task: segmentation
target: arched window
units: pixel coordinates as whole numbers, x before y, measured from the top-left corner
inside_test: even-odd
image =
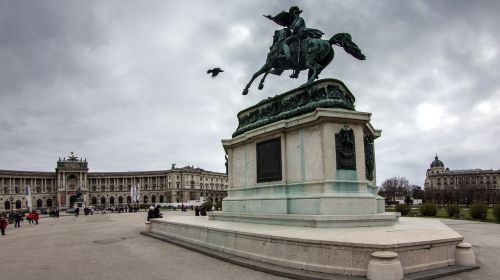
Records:
[[[110,197],[109,201],[111,205],[114,205],[115,200],[113,196],[111,197]]]
[[[159,199],[161,200],[158,202],[163,203],[164,203],[164,196],[162,195],[161,194]]]
[[[16,208],[17,209],[21,209],[21,202],[22,201],[18,200],[15,202]]]
[[[46,203],[47,207],[52,207],[53,205],[52,204],[52,200],[51,199],[47,199]]]
[[[5,201],[4,207],[5,205],[5,210],[10,210],[10,201],[6,200],[8,201]]]
[[[106,204],[106,198],[105,197],[101,197],[101,204],[104,205]]]
[[[97,198],[96,197],[92,197],[91,202],[92,205],[96,205],[97,203]]]
[[[144,203],[148,203],[148,198],[149,197],[145,196],[144,195],[143,200]]]
[[[123,198],[124,197],[120,196],[118,198],[118,203],[121,204],[123,203]]]
[[[41,208],[43,203],[41,199],[38,199],[36,202],[36,206],[37,208]]]
[[[131,196],[127,196],[127,203],[131,203]]]
[[[156,196],[153,195],[151,199],[152,204],[153,203],[156,203]]]

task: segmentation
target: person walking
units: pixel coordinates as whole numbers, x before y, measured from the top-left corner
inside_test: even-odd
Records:
[[[78,207],[76,208],[75,209],[75,215],[76,217],[80,215],[79,214],[80,209]]]
[[[8,220],[6,218],[4,214],[1,214],[0,217],[0,227],[1,235],[5,235],[6,229],[8,224]]]
[[[35,224],[39,224],[39,215],[38,211],[34,210],[33,212],[33,216],[32,217]]]
[[[27,214],[27,215],[26,219],[27,218],[29,224],[32,224],[33,222],[33,215],[31,211]]]
[[[20,212],[16,212],[14,217],[15,221],[15,226],[16,228],[20,227],[20,223],[23,219],[23,218]]]
[[[196,206],[195,209],[195,216],[200,216],[200,210],[199,206]]]

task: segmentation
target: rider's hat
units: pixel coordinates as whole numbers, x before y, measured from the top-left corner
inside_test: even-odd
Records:
[[[291,8],[290,6],[289,13],[292,14],[299,14],[303,11],[297,6],[292,6]]]

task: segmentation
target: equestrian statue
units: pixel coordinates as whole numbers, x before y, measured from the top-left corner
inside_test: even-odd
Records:
[[[264,81],[268,74],[280,75],[286,70],[294,70],[289,78],[298,78],[300,71],[308,69],[308,81],[303,85],[308,85],[318,78],[322,70],[333,60],[334,56],[333,44],[342,47],[348,53],[360,60],[365,60],[365,56],[358,47],[351,39],[351,35],[347,33],[337,33],[328,40],[321,39],[323,32],[317,29],[306,28],[305,20],[300,15],[301,11],[298,6],[292,6],[288,12],[283,11],[275,16],[265,15],[265,17],[273,21],[284,28],[275,31],[272,44],[265,63],[253,76],[243,91],[243,95],[248,94],[249,88],[255,79],[262,74],[264,74],[257,89],[261,90],[264,86]]]

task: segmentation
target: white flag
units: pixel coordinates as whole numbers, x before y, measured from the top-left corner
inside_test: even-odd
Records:
[[[136,203],[140,203],[140,185],[139,183],[136,187],[136,195],[135,199]]]
[[[135,195],[135,186],[132,185],[130,191],[131,203],[134,203]]]
[[[28,209],[31,210],[32,207],[31,200],[30,186],[27,184],[26,183],[25,188],[26,204]]]

